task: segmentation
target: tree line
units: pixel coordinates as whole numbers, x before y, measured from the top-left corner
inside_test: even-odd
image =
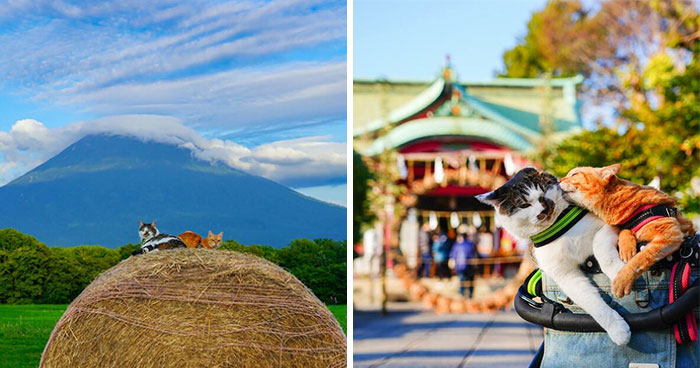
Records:
[[[141,244],[127,244],[114,249],[98,246],[78,246],[70,248],[48,247],[33,237],[13,229],[1,229],[0,234],[0,304],[68,304],[101,273],[130,256],[132,252],[139,248]],[[346,242],[323,239],[312,240],[304,239],[295,239],[286,247],[279,249],[263,245],[244,245],[232,240],[225,241],[218,249],[222,251],[237,251],[252,254],[268,260],[280,266],[291,273],[314,292],[317,297],[327,304],[346,304]]]

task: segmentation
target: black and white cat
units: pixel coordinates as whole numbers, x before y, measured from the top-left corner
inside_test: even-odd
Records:
[[[142,243],[141,248],[133,252],[132,255],[147,253],[153,251],[183,247],[187,247],[182,240],[175,236],[166,234],[161,234],[156,227],[156,220],[149,224],[146,224],[139,220],[139,234]]]
[[[479,200],[494,207],[496,218],[508,232],[518,238],[527,240],[549,234],[555,229],[558,237],[550,237],[551,242],[535,247],[533,252],[540,269],[554,280],[568,297],[596,320],[605,330],[615,344],[624,345],[629,342],[631,335],[629,327],[625,320],[602,299],[597,288],[591,284],[579,267],[589,256],[594,255],[604,273],[612,280],[624,265],[619,256],[617,249],[617,232],[594,215],[583,211],[578,212],[564,199],[564,194],[558,185],[558,179],[547,172],[541,172],[534,168],[528,167],[521,170],[511,179],[501,187],[491,192],[477,196]],[[571,221],[568,229],[560,226],[562,220],[566,221],[569,213],[577,215],[578,222]]]

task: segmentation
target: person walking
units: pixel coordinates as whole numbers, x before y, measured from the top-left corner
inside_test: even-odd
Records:
[[[437,268],[436,273],[439,279],[449,278],[450,271],[448,266],[449,254],[449,246],[447,237],[444,233],[440,233],[438,229],[433,237],[433,244],[432,248],[434,256],[434,260]]]
[[[458,234],[455,242],[451,249],[450,256],[454,263],[454,268],[460,282],[460,286],[459,291],[461,295],[465,296],[465,290],[468,290],[468,297],[471,299],[473,295],[473,284],[475,272],[475,267],[469,264],[469,260],[476,256],[475,244],[467,239],[465,232],[458,232]],[[465,285],[468,281],[468,285],[465,289]]]
[[[421,263],[418,270],[417,275],[418,278],[422,277],[427,278],[431,277],[430,276],[431,265],[432,259],[430,226],[428,222],[424,222],[419,232],[418,242],[418,246],[421,257]]]

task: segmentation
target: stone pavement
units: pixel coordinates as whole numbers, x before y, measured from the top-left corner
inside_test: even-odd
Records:
[[[490,314],[461,314],[439,315],[421,310],[419,304],[411,303],[390,303],[388,316],[382,317],[377,310],[355,310],[354,315],[354,367],[527,367],[543,339],[542,328],[524,321],[513,311]]]

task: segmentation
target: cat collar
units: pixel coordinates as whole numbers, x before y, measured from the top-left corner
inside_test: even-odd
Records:
[[[645,225],[654,220],[665,217],[677,217],[677,212],[676,208],[671,207],[664,205],[655,205],[646,205],[639,208],[625,221],[617,225],[621,229],[630,229],[634,234]]]
[[[580,207],[574,205],[570,205],[561,213],[550,227],[543,231],[531,237],[531,239],[535,247],[540,247],[548,244],[559,238],[577,223],[582,218],[588,213],[588,211]]]

